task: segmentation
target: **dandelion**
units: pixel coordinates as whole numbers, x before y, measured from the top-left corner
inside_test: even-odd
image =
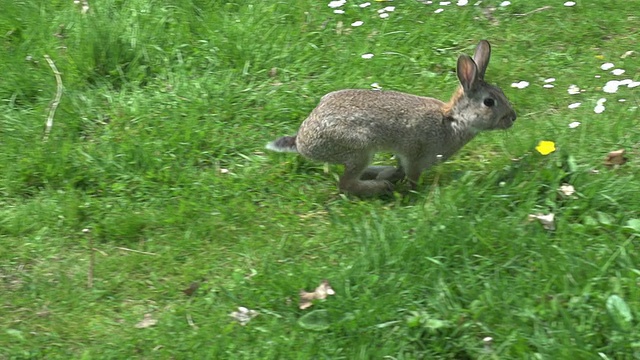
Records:
[[[543,88],[554,88],[554,85],[552,84],[545,84],[544,83]]]
[[[335,14],[343,14],[346,12],[343,10],[338,9],[333,11]]]
[[[509,1],[504,1],[501,3],[500,4],[501,7],[505,7],[511,5],[511,2]]]
[[[573,103],[569,105],[568,106],[569,109],[573,109],[577,108],[582,104],[579,102],[575,102],[577,103]]]
[[[439,2],[439,5],[442,6],[447,6],[451,4],[451,2],[449,1],[443,1]]]
[[[569,7],[575,6],[577,4],[573,1],[568,1],[564,3],[564,6]]]
[[[378,16],[381,18],[388,18],[389,16],[389,14],[387,13],[382,13]]]
[[[594,108],[594,112],[597,114],[601,114],[600,113],[604,112],[605,108],[605,106],[600,104],[599,104]]]
[[[535,148],[540,154],[545,156],[555,151],[556,149],[555,144],[553,141],[549,141],[541,140]]]
[[[578,127],[581,123],[577,121],[573,121],[575,122],[571,122],[568,126],[569,126],[569,128],[573,129]]]
[[[548,78],[543,81],[546,83],[550,83],[556,81],[556,79],[554,78]]]
[[[366,2],[364,3],[359,5],[360,8],[364,8],[370,6],[371,4],[370,2]]]
[[[358,27],[363,25],[365,23],[362,21],[356,21],[352,23],[351,26],[354,27]]]
[[[337,8],[343,6],[346,2],[346,0],[335,0],[337,1],[333,1],[329,2],[328,6],[332,8]]]
[[[625,73],[625,70],[623,69],[615,69],[611,71],[612,74],[617,76],[621,75]]]
[[[457,3],[458,6],[466,6],[468,4],[468,0],[458,0]]]
[[[444,9],[440,8],[436,10],[435,9],[434,13],[440,13],[444,11]]]
[[[374,57],[374,54],[368,53],[366,54],[361,55],[362,58],[365,59],[370,59]]]

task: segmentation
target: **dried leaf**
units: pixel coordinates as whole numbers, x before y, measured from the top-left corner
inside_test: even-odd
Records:
[[[299,309],[307,309],[313,305],[313,300],[324,300],[327,296],[336,294],[335,292],[331,287],[328,280],[323,280],[321,284],[312,292],[307,292],[304,290],[300,290],[300,298]]]
[[[543,225],[544,229],[552,231],[556,229],[554,219],[555,215],[553,213],[547,214],[542,214],[538,213],[540,214],[530,214],[528,217],[529,221],[532,221],[537,220]]]
[[[147,313],[146,315],[145,313],[143,320],[142,320],[135,325],[136,328],[146,328],[157,325],[158,320],[154,319],[153,319],[151,314]]]
[[[624,149],[619,149],[621,150],[612,151],[608,153],[604,163],[607,166],[622,165],[628,160],[624,157],[625,151]]]
[[[255,310],[251,310],[245,307],[238,307],[238,311],[234,311],[229,315],[241,324],[243,326],[247,324],[252,318],[256,317],[259,313]]]
[[[572,185],[568,184],[564,184],[560,186],[559,191],[566,196],[570,196],[574,194],[575,193],[575,189]]]
[[[303,316],[298,320],[298,324],[303,328],[309,330],[318,331],[322,331],[328,329],[331,325],[330,321],[330,317],[328,311],[324,310],[316,310],[308,313]]]
[[[191,296],[197,291],[200,286],[200,282],[198,281],[194,282],[192,282],[189,287],[181,291],[186,295],[189,296]]]
[[[613,320],[620,329],[627,331],[633,326],[633,315],[628,305],[622,298],[617,295],[611,295],[606,302],[606,307],[607,311]]]

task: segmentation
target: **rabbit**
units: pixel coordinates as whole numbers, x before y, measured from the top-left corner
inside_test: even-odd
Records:
[[[488,41],[482,39],[476,47],[473,58],[463,54],[459,56],[457,63],[457,75],[460,85],[447,103],[434,98],[418,96],[394,91],[351,89],[334,91],[323,96],[317,106],[302,123],[296,135],[281,137],[267,144],[266,149],[282,152],[296,152],[312,160],[344,165],[344,172],[339,180],[339,191],[360,196],[374,196],[393,192],[393,184],[406,177],[410,189],[415,189],[422,172],[437,163],[446,160],[482,131],[487,130],[510,128],[516,119],[516,113],[501,89],[485,82],[484,77],[490,58],[491,48]],[[381,151],[392,152],[398,160],[398,166],[369,166],[375,153]]]

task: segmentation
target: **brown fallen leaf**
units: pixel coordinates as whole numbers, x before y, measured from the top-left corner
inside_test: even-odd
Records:
[[[544,229],[552,231],[556,229],[554,219],[555,215],[553,213],[547,214],[543,214],[539,213],[537,214],[530,214],[528,217],[529,221],[532,221],[537,220],[542,224]]]
[[[200,286],[200,282],[198,281],[194,281],[196,282],[192,282],[189,287],[181,291],[184,293],[184,294],[190,297],[197,291]]]
[[[299,309],[307,309],[313,305],[313,300],[321,300],[325,299],[329,295],[334,295],[335,291],[331,287],[328,281],[326,279],[312,292],[307,292],[304,290],[300,290],[300,298]]]
[[[144,315],[143,320],[142,320],[135,325],[136,328],[147,328],[153,326],[157,324],[158,320],[154,319],[153,319],[151,314],[148,313]]]
[[[624,156],[625,152],[625,149],[619,149],[621,150],[612,151],[608,153],[604,163],[607,166],[612,166],[625,164],[627,160]]]

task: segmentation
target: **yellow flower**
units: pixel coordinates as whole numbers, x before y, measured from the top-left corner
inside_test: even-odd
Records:
[[[555,151],[556,150],[554,141],[547,141],[541,140],[535,149],[541,154],[546,156],[547,155]]]

